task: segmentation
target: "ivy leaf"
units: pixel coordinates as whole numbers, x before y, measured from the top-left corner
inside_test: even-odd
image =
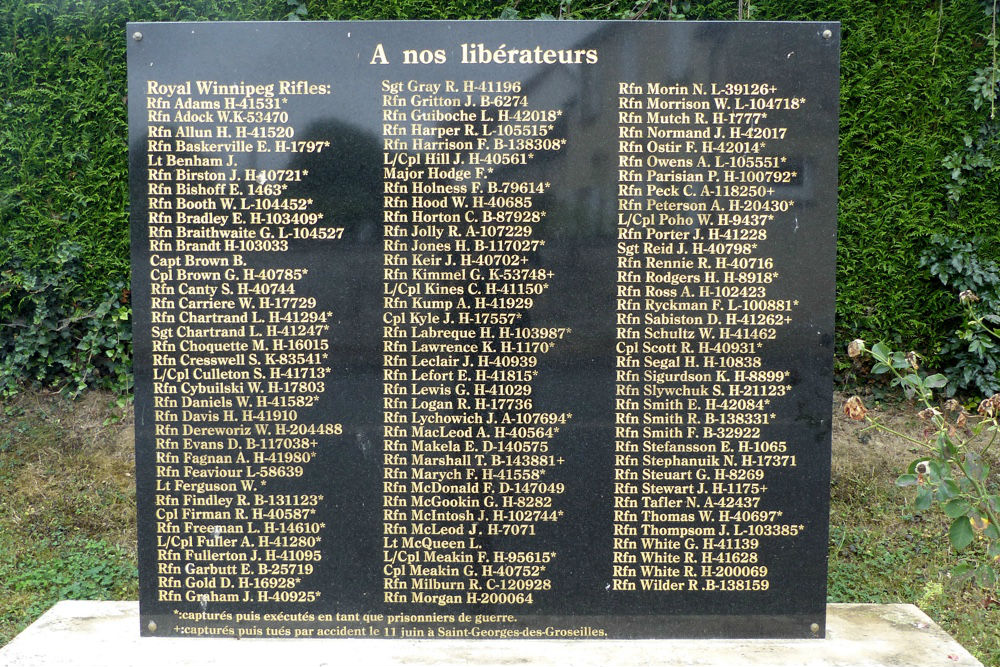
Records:
[[[928,377],[924,380],[924,383],[927,388],[934,389],[944,387],[948,381],[944,375],[940,374],[935,374]]]
[[[949,479],[943,479],[937,490],[937,494],[940,501],[944,503],[953,500],[958,494],[958,488],[954,481]]]
[[[1000,540],[1000,527],[999,529],[995,523],[991,523],[986,526],[984,532],[984,536],[990,539],[992,544],[996,543],[996,540]]]
[[[917,484],[917,475],[908,473],[899,476],[896,481],[895,484],[900,487],[912,486]]]
[[[949,538],[955,549],[960,551],[966,548],[972,542],[974,535],[971,525],[967,517],[963,516],[955,519],[952,523],[949,530]]]
[[[980,587],[985,589],[992,588],[998,579],[996,573],[991,566],[987,564],[983,564],[978,567],[975,572],[975,581]]]
[[[918,491],[914,501],[914,506],[917,511],[926,511],[931,507],[933,496],[929,489],[925,488],[920,488]]]
[[[972,452],[968,452],[965,458],[965,465],[967,473],[971,479],[982,482],[986,480],[989,470],[988,466],[982,464],[980,459]]]
[[[957,498],[947,503],[944,507],[944,511],[949,517],[953,519],[966,516],[971,507],[967,501],[961,498]]]
[[[929,475],[933,481],[937,481],[948,476],[949,469],[947,465],[933,459],[928,461]]]
[[[960,584],[971,577],[974,571],[973,567],[967,563],[962,562],[951,570],[952,578],[956,584]]]
[[[909,368],[910,365],[903,352],[896,352],[892,354],[891,362],[893,367],[898,369],[902,369]]]
[[[888,362],[889,357],[891,354],[891,350],[881,342],[877,343],[871,348],[871,352],[874,358],[879,361],[884,363]]]

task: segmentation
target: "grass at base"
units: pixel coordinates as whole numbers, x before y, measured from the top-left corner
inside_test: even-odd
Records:
[[[112,396],[95,392],[73,402],[49,394],[29,393],[0,403],[0,534],[0,646],[6,643],[54,603],[63,599],[134,599],[138,596],[135,545],[134,451],[130,425],[111,409]]]
[[[1000,667],[1000,606],[996,599],[997,591],[987,591],[968,583],[957,584],[951,580],[950,571],[957,563],[958,554],[951,548],[948,536],[949,521],[936,506],[922,513],[912,510],[913,489],[895,487],[895,480],[920,453],[896,436],[861,430],[864,426],[847,420],[840,411],[842,400],[835,401],[831,493],[828,595],[829,602],[894,603],[914,603],[986,666]],[[924,424],[912,415],[917,411],[908,404],[876,405],[880,419],[900,431],[917,438]],[[928,657],[928,664],[946,664],[942,657]]]
[[[134,452],[130,416],[113,409],[111,395],[93,392],[74,402],[44,394],[25,394],[0,404],[0,572],[0,646],[6,643],[59,599],[138,599],[135,542]],[[895,477],[916,454],[896,439],[861,431],[839,414],[839,404],[835,406],[833,477],[832,481],[828,593],[830,602],[915,603],[987,666],[1000,667],[1000,605],[987,593],[970,585],[956,586],[947,575],[956,558],[948,545],[946,521],[936,511],[914,514],[909,508],[910,490],[894,487]],[[906,405],[888,409],[895,427],[913,431]]]
[[[831,510],[828,592],[829,602],[913,603],[932,618],[985,665],[1000,666],[1000,608],[992,594],[969,584],[955,585],[948,573],[955,563],[955,553],[948,545],[948,523],[931,512],[925,516],[906,514],[905,506],[909,499],[904,491],[889,487],[895,476],[888,471],[877,480],[835,478]]]

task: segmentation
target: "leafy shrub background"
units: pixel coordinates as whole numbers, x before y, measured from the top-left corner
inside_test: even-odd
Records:
[[[492,0],[290,0],[4,0],[0,10],[0,268],[0,323],[27,317],[23,291],[3,287],[12,275],[52,275],[64,240],[78,244],[80,260],[72,288],[53,295],[48,306],[64,313],[96,313],[128,279],[128,229],[125,22],[134,21],[329,19],[490,19],[505,16],[601,19],[641,18],[735,19],[738,0],[616,1],[578,4],[579,0],[511,0],[506,5]],[[844,341],[857,337],[877,338],[889,331],[896,340],[932,354],[953,332],[953,294],[916,262],[935,232],[962,238],[981,236],[984,260],[996,260],[1000,247],[1000,169],[991,165],[969,174],[958,201],[948,199],[951,174],[941,163],[962,149],[964,135],[977,136],[988,108],[972,109],[969,77],[990,63],[990,50],[983,36],[989,25],[982,0],[919,0],[911,2],[873,2],[869,0],[743,0],[752,18],[760,20],[838,20],[843,23],[837,316],[838,336]],[[129,356],[117,357],[121,321],[96,315],[80,332],[101,330],[97,350],[113,363],[62,379],[39,370],[43,362],[72,370],[76,343],[47,355],[11,359],[10,328],[0,328],[0,366],[25,380],[75,389],[80,381],[109,383],[120,391],[128,385],[118,379]],[[32,334],[39,340],[56,335],[43,322]]]
[[[968,307],[952,302],[951,309],[957,328],[941,348],[942,356],[951,363],[943,369],[951,380],[944,391],[949,397],[960,391],[987,396],[1000,392],[1000,347],[995,333],[1000,325],[1000,268],[993,260],[985,260],[981,239],[964,240],[935,234],[920,259],[920,266],[925,268],[953,293],[972,293],[978,296],[969,300]]]
[[[123,282],[117,280],[103,297],[93,298],[88,295],[83,278],[85,264],[80,245],[72,241],[62,240],[48,261],[32,268],[27,268],[15,253],[0,270],[0,312],[4,315],[0,328],[5,333],[0,339],[0,397],[14,394],[26,382],[42,386],[58,387],[73,397],[89,386],[103,386],[124,395],[131,390],[131,337],[129,292]],[[0,239],[0,249],[7,245]]]

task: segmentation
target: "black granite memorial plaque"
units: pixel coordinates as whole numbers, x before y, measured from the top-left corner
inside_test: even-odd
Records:
[[[128,29],[130,150],[141,632],[159,636],[493,638],[809,637],[824,635],[834,280],[839,30],[836,23],[492,22],[130,24]]]

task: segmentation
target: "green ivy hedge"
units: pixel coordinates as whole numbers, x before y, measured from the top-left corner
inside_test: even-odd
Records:
[[[73,285],[49,299],[72,298],[75,303],[46,306],[67,312],[118,312],[123,296],[114,286],[128,280],[127,157],[125,27],[127,21],[248,20],[317,19],[489,19],[504,16],[618,19],[642,13],[642,18],[735,19],[737,0],[612,1],[579,4],[574,0],[390,0],[6,0],[0,4],[0,268],[0,369],[51,384],[51,374],[8,361],[16,346],[23,350],[38,333],[8,324],[38,321],[37,300],[24,298],[23,280],[43,280],[55,270],[64,241],[73,241],[83,259],[69,278]],[[986,111],[973,112],[968,90],[970,74],[989,63],[990,53],[983,36],[989,25],[981,0],[935,0],[896,2],[861,0],[743,0],[755,20],[840,20],[843,32],[841,110],[837,320],[839,338],[889,338],[932,354],[956,327],[954,299],[917,261],[933,233],[984,237],[988,259],[997,259],[1000,243],[995,227],[1000,219],[1000,168],[980,170],[956,203],[947,198],[948,171],[941,162],[962,145],[963,134],[976,131]],[[93,377],[119,377],[123,368],[114,363]],[[120,318],[109,324],[120,334]],[[120,346],[121,335],[105,337]]]

